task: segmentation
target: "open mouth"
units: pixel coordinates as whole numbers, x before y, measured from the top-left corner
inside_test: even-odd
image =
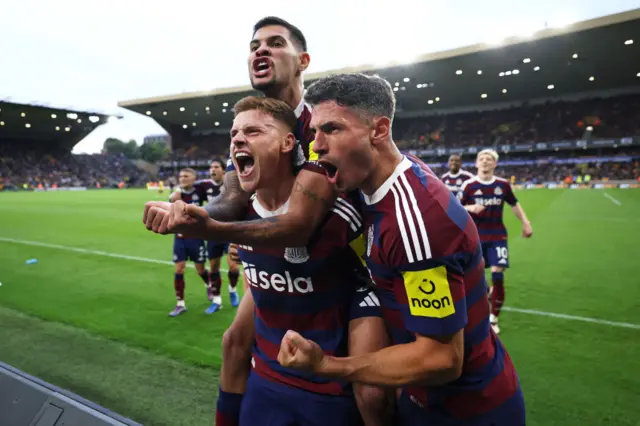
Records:
[[[338,176],[339,175],[338,168],[333,164],[327,161],[321,160],[318,163],[327,171],[327,175],[330,182],[335,185],[337,184]]]
[[[236,162],[238,171],[241,177],[245,177],[249,175],[253,171],[254,165],[254,159],[250,153],[244,151],[240,151],[235,153],[234,158]]]
[[[263,77],[269,74],[271,70],[271,60],[266,57],[258,58],[253,61],[253,71],[255,77]]]

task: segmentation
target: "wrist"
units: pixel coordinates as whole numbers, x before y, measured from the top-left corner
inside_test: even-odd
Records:
[[[328,355],[324,355],[322,359],[314,370],[315,373],[324,377],[329,377],[337,379],[346,379],[351,376],[353,369],[352,365],[350,363],[350,358],[338,358]]]

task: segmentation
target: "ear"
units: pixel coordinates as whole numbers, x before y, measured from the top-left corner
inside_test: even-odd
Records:
[[[388,117],[380,116],[372,119],[373,126],[370,133],[371,140],[374,145],[383,142],[390,140],[391,136],[391,121]]]
[[[293,133],[288,133],[281,143],[281,152],[284,153],[288,153],[293,151],[295,145],[296,139]]]
[[[309,67],[310,61],[310,56],[307,52],[303,52],[298,55],[299,61],[298,72],[302,73],[303,72]]]

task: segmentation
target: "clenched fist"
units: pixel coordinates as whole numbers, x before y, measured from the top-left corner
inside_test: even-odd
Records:
[[[156,233],[165,234],[169,233],[167,229],[172,202],[149,201],[145,205],[143,217],[143,222],[148,230],[150,230]]]
[[[193,204],[187,204],[179,200],[173,203],[161,202],[146,202],[143,221],[148,229],[156,233],[163,234],[173,233],[174,234],[180,234],[186,237],[202,238],[207,229],[207,223],[211,220],[206,210]]]
[[[284,367],[307,371],[318,371],[322,366],[325,360],[325,356],[320,346],[316,343],[305,338],[295,331],[289,330],[282,339],[280,350],[278,356],[278,362]]]

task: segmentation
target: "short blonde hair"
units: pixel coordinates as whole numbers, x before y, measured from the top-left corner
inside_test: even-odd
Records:
[[[482,149],[477,155],[477,160],[481,155],[486,154],[487,154],[491,156],[497,162],[499,158],[499,154],[495,150],[491,149]]]

